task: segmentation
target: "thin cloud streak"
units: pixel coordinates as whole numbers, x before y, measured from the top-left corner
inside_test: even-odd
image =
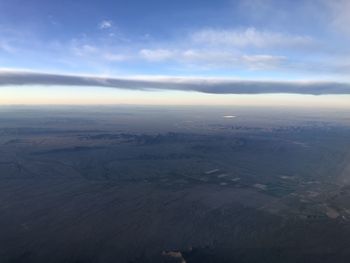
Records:
[[[46,86],[85,86],[104,87],[134,90],[169,90],[192,91],[214,94],[256,94],[279,93],[309,94],[313,95],[334,94],[350,94],[350,83],[331,82],[295,81],[259,81],[199,78],[167,77],[121,78],[116,78],[88,76],[52,74],[14,71],[4,70],[0,72],[0,86],[11,86],[39,85]]]
[[[211,45],[224,45],[234,47],[244,47],[251,46],[261,48],[286,47],[297,48],[310,46],[314,46],[314,40],[309,36],[304,36],[284,34],[275,32],[263,31],[259,31],[253,27],[242,30],[227,30],[207,29],[198,31],[193,33],[191,39],[196,43],[201,43]]]
[[[99,27],[101,30],[111,28],[113,24],[114,23],[110,20],[104,20],[100,22]]]

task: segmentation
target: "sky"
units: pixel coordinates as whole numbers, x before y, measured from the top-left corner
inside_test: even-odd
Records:
[[[218,0],[214,1],[198,0],[179,0],[175,1],[153,0],[130,0],[126,1],[112,0],[0,0],[0,104],[111,104],[115,103],[130,104],[246,104],[346,105],[350,92],[350,0]]]

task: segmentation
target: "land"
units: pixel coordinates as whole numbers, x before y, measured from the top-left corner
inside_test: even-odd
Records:
[[[106,107],[22,107],[0,107],[0,262],[208,262],[348,262],[350,255],[348,248],[350,239],[350,112],[345,110],[250,108],[226,107],[207,108],[203,107],[134,107],[128,106]]]

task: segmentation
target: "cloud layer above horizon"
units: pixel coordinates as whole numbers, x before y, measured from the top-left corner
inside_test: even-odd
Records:
[[[54,86],[74,86],[97,87],[103,87],[134,90],[166,90],[193,91],[214,94],[256,94],[279,93],[319,95],[338,94],[350,94],[350,84],[337,82],[285,81],[257,81],[211,78],[161,77],[116,78],[90,76],[68,75],[53,74],[26,72],[0,71],[0,86],[9,86],[14,85],[18,86],[29,85]]]

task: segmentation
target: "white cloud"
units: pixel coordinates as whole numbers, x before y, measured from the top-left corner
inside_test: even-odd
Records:
[[[249,69],[254,70],[263,70],[275,68],[279,66],[283,63],[287,61],[287,58],[283,56],[262,55],[243,55],[241,58],[243,63],[247,65]]]
[[[113,22],[110,20],[104,20],[100,22],[99,27],[101,29],[107,29],[112,27],[113,26]]]
[[[167,49],[152,49],[154,50],[148,49],[142,49],[139,53],[141,57],[149,61],[162,61],[174,58],[175,52]]]
[[[187,61],[194,62],[225,63],[229,63],[237,61],[236,57],[233,53],[225,51],[206,50],[202,50],[188,49],[190,50],[186,50],[181,53],[181,58]]]
[[[73,40],[73,44],[71,48],[71,49],[74,55],[79,56],[84,56],[94,54],[100,51],[99,50],[97,47],[88,44],[84,44],[80,45],[74,41]]]
[[[253,55],[236,53],[231,51],[223,51],[203,49],[201,50],[192,49],[182,50],[175,50],[157,49],[153,50],[147,49],[142,49],[140,53],[141,58],[150,61],[154,61],[158,62],[163,61],[175,61],[181,64],[209,68],[246,68],[250,70],[261,70],[274,68],[281,65],[287,61],[287,58],[283,56],[277,56],[265,54],[257,54]]]
[[[188,51],[183,53],[183,57],[188,63],[188,60],[199,65],[214,68],[238,68],[252,70],[263,70],[272,69],[280,66],[287,61],[287,57],[262,54],[253,55],[247,54],[238,54],[227,52],[203,52],[199,53],[192,50],[190,57]]]
[[[225,46],[229,46],[241,48],[248,47],[268,48],[277,47],[291,47],[308,46],[313,43],[313,39],[308,36],[304,36],[284,34],[276,32],[264,31],[259,31],[254,28],[248,28],[243,30],[235,30],[237,29],[228,30],[206,29],[195,32],[190,36],[194,43],[196,43],[219,46],[221,45]]]

